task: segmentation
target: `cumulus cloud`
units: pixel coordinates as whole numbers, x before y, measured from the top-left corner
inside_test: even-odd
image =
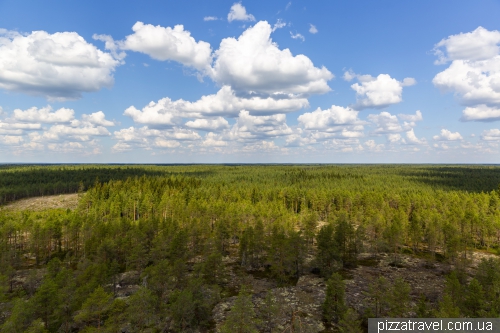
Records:
[[[405,78],[402,82],[390,77],[388,74],[379,74],[376,78],[369,75],[358,75],[349,70],[344,73],[344,79],[348,81],[357,78],[359,82],[350,86],[355,92],[356,90],[357,102],[351,107],[358,110],[369,108],[384,108],[391,105],[399,103],[402,101],[402,95],[403,87],[416,84],[416,80],[412,78]]]
[[[433,84],[443,92],[453,92],[461,104],[467,106],[463,113],[462,121],[493,121],[498,120],[498,111],[496,111],[500,106],[500,31],[489,31],[479,26],[475,31],[451,36],[435,45],[434,51],[438,57],[437,64],[451,63],[448,68],[436,75],[433,80]]]
[[[124,114],[131,117],[136,123],[147,124],[154,127],[163,126],[172,126],[180,124],[182,118],[201,118],[217,116],[234,117],[238,117],[241,110],[245,110],[254,115],[267,115],[271,114],[292,112],[309,106],[307,98],[295,98],[291,96],[275,94],[267,97],[263,97],[252,95],[246,95],[247,98],[237,96],[235,92],[228,86],[224,86],[215,94],[202,96],[199,100],[192,102],[181,99],[173,101],[169,97],[161,99],[157,102],[151,102],[146,106],[141,111],[132,106],[127,109]]]
[[[403,114],[399,114],[398,117],[403,120],[414,123],[418,121],[422,121],[424,119],[420,110],[417,110],[415,114],[416,115]]]
[[[360,143],[359,139],[353,138],[348,138],[344,139],[336,138],[337,139],[333,139],[326,141],[325,140],[322,144],[324,148],[329,149],[340,152],[346,152],[363,151],[364,149],[362,145]]]
[[[315,25],[311,24],[310,25],[309,31],[311,34],[315,34],[318,33],[318,30]]]
[[[175,148],[180,146],[180,144],[178,141],[172,140],[167,140],[160,138],[156,138],[154,142],[154,144],[156,147],[165,148]]]
[[[235,125],[231,129],[228,135],[230,139],[242,141],[276,137],[287,135],[293,133],[286,123],[286,116],[283,114],[279,114],[268,116],[253,116],[247,111],[241,111]]]
[[[171,100],[168,98],[164,98],[156,103],[152,101],[146,106],[141,110],[139,110],[133,106],[131,106],[124,111],[123,115],[131,117],[135,123],[144,124],[149,125],[155,127],[164,127],[173,126],[181,122],[181,118],[178,111],[174,108],[172,106]]]
[[[26,110],[16,109],[13,112],[13,120],[18,121],[36,123],[36,122],[43,123],[68,123],[74,119],[74,110],[65,108],[61,108],[55,111],[54,112],[51,106],[41,108],[33,107]]]
[[[490,107],[484,104],[480,104],[473,107],[466,107],[463,111],[462,116],[460,120],[465,121],[479,121],[488,122],[500,120],[500,107]]]
[[[185,125],[190,128],[201,130],[210,131],[218,131],[229,127],[227,120],[221,117],[218,117],[214,119],[197,119],[193,121],[188,121]]]
[[[379,152],[383,150],[384,146],[384,144],[378,144],[373,140],[368,140],[365,142],[365,146],[371,151]],[[398,134],[394,141],[390,141],[392,142],[397,141],[400,139],[400,135]]]
[[[0,144],[5,145],[17,145],[24,141],[23,137],[22,136],[6,135],[1,135],[0,138]]]
[[[481,139],[485,141],[499,141],[500,139],[500,130],[498,129],[491,129],[489,130],[485,130],[482,132]]]
[[[172,102],[177,110],[199,116],[208,115],[217,115],[233,117],[238,116],[241,110],[246,110],[256,115],[262,115],[280,113],[286,113],[296,111],[309,106],[307,98],[296,98],[292,95],[280,94],[273,94],[269,96],[261,96],[254,94],[248,94],[239,96],[228,86],[224,86],[215,94],[202,96],[198,101],[193,102],[189,102],[182,100]]]
[[[90,123],[94,125],[98,125],[106,127],[115,126],[115,123],[111,121],[105,119],[105,115],[102,111],[98,111],[89,115],[86,114],[82,115],[82,121]]]
[[[21,135],[27,130],[37,130],[41,129],[41,124],[22,123],[8,122],[0,121],[0,134],[9,135]]]
[[[75,32],[61,32],[50,34],[44,31],[35,31],[29,34],[21,34],[0,28],[0,81],[0,88],[11,91],[16,91],[33,95],[43,96],[53,100],[79,99],[84,92],[95,92],[104,87],[111,87],[114,81],[113,74],[115,69],[121,62],[109,53],[101,51]]]
[[[479,60],[484,60],[492,58],[499,54],[500,32],[498,31],[489,31],[481,26],[471,32],[467,33],[461,33],[456,35],[452,35],[436,44],[434,48],[434,52],[439,57],[435,64],[442,64],[456,60],[470,60],[474,61]]]
[[[276,150],[280,149],[280,147],[276,145],[274,141],[267,141],[263,140],[258,142],[247,145],[244,146],[242,150],[245,151],[255,151],[261,153],[276,151]]]
[[[272,94],[277,92],[288,94],[301,94],[305,95],[325,93],[331,90],[326,82],[333,78],[333,74],[324,67],[319,68],[315,67],[310,59],[304,55],[293,56],[289,49],[280,50],[277,44],[272,41],[270,37],[272,29],[268,22],[262,21],[244,31],[238,39],[232,38],[226,38],[221,41],[219,49],[215,53],[216,58],[211,76],[219,85],[229,85],[236,91],[254,92]]]
[[[446,129],[441,129],[440,134],[438,135],[433,136],[433,139],[439,141],[454,141],[461,140],[463,139],[459,132],[454,132],[454,133]]]
[[[417,137],[414,132],[414,130],[413,128],[406,132],[406,139],[403,139],[405,144],[414,144],[412,145],[421,144],[425,144],[426,142],[425,138],[419,139]]]
[[[382,134],[399,133],[405,131],[411,130],[411,125],[405,121],[402,125],[399,121],[398,117],[389,113],[389,112],[384,111],[379,114],[372,114],[368,115],[368,120],[372,122],[376,127],[374,134]]]
[[[240,3],[234,3],[231,7],[227,17],[228,22],[231,22],[236,20],[241,21],[255,21],[255,17],[253,15],[246,12],[246,8]]]
[[[108,130],[104,126],[99,126],[95,127],[90,125],[79,126],[61,125],[53,125],[48,130],[41,133],[35,132],[29,134],[30,139],[35,142],[49,142],[71,140],[86,141],[90,141],[93,137],[100,136],[109,136],[110,134]]]
[[[314,130],[324,130],[341,125],[349,125],[354,124],[359,122],[359,119],[357,118],[358,112],[350,108],[345,108],[340,106],[332,105],[330,109],[324,110],[318,109],[314,111],[309,113],[305,113],[298,117],[298,121],[305,129]]]
[[[207,133],[204,140],[201,145],[207,147],[223,147],[228,145],[227,141],[224,141],[222,135],[219,135],[212,132],[208,132],[210,133]]]
[[[218,18],[214,16],[206,16],[205,18],[204,16],[204,21],[213,21],[218,20]]]
[[[144,126],[140,128],[136,128],[132,126],[132,127],[121,129],[113,133],[115,139],[119,141],[114,145],[112,149],[113,152],[121,152],[130,150],[135,148],[152,149],[152,147],[163,148],[171,148],[182,147],[182,142],[188,142],[200,140],[201,136],[196,132],[192,130],[174,127],[174,128],[164,130],[160,130]]]
[[[163,61],[170,60],[176,61],[186,66],[189,66],[201,71],[208,70],[212,59],[212,51],[209,43],[202,41],[197,41],[191,36],[190,32],[184,29],[183,25],[177,25],[173,28],[169,27],[155,26],[141,22],[136,22],[132,28],[134,33],[126,37],[124,41],[118,42],[122,50],[130,50],[143,53],[148,55],[154,59]]]

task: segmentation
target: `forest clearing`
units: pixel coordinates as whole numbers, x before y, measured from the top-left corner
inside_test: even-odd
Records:
[[[500,168],[495,166],[436,165],[66,165],[3,166],[0,170],[0,294],[0,332],[364,332],[369,317],[498,317],[500,313],[500,192]]]

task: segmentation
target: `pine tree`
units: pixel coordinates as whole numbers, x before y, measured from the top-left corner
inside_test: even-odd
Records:
[[[105,292],[103,288],[99,285],[85,301],[82,306],[80,311],[75,317],[75,322],[86,323],[92,326],[97,326],[97,330],[99,330],[103,322],[105,315],[111,304],[112,300],[112,295]]]
[[[235,302],[224,323],[221,328],[222,333],[257,333],[257,325],[258,321],[255,319],[255,315],[254,308],[251,298],[251,294],[249,294],[246,288],[242,287]]]
[[[485,299],[483,290],[477,279],[473,278],[470,282],[466,289],[465,296],[463,302],[463,310],[465,314],[471,317],[481,317],[484,315],[485,305]]]
[[[338,328],[340,333],[363,333],[364,331],[361,325],[361,321],[358,314],[354,309],[350,308],[348,308],[344,316],[345,317],[341,319],[338,324]]]
[[[340,274],[334,273],[327,282],[325,300],[322,306],[323,310],[323,318],[329,322],[339,322],[339,320],[343,319],[347,310],[347,307],[345,303],[345,284]]]
[[[409,310],[410,304],[410,293],[411,289],[409,284],[405,282],[402,278],[397,278],[392,286],[391,285],[388,302],[389,309],[388,314],[390,317],[399,318],[404,317]]]

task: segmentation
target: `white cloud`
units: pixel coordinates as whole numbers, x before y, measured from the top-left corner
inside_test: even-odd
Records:
[[[311,24],[310,25],[309,31],[311,34],[315,34],[319,32],[318,31],[315,25]]]
[[[173,126],[180,123],[181,119],[178,112],[173,106],[169,98],[164,98],[157,103],[151,102],[141,110],[136,109],[134,106],[131,106],[124,111],[123,115],[131,117],[135,123],[144,124],[152,126],[157,127]]]
[[[434,140],[443,141],[454,141],[461,140],[463,139],[459,132],[454,132],[454,133],[446,129],[441,129],[441,131],[439,135],[432,136]]]
[[[132,150],[133,148],[133,146],[124,142],[118,142],[112,147],[112,151],[118,153]]]
[[[22,136],[4,135],[2,136],[0,136],[0,144],[7,145],[17,145],[24,141]]]
[[[14,32],[0,29],[0,88],[11,91],[16,91],[34,95],[44,96],[54,100],[77,99],[85,92],[93,92],[113,85],[113,71],[121,62],[110,54],[97,49],[94,45],[88,43],[79,35],[75,32],[61,32],[50,34],[44,31],[37,31],[24,35]]]
[[[305,37],[302,34],[298,33],[292,34],[294,33],[290,32],[290,35],[292,39],[299,39],[303,41],[305,41]]]
[[[185,113],[190,113],[199,117],[206,115],[217,115],[233,117],[238,116],[241,110],[245,110],[249,111],[253,114],[262,114],[285,113],[296,111],[309,106],[307,98],[293,98],[293,96],[281,94],[274,94],[268,97],[264,97],[252,95],[246,96],[249,98],[238,97],[232,89],[228,86],[224,86],[215,94],[203,96],[197,101],[193,102],[188,102],[183,100],[169,101],[173,104],[172,108]],[[162,102],[167,104],[167,101]]]
[[[278,29],[285,27],[287,25],[286,22],[285,22],[280,19],[278,19],[276,23],[274,25],[272,29],[273,32],[277,30]]]
[[[185,125],[190,128],[201,130],[210,131],[218,131],[229,127],[227,120],[221,117],[218,117],[214,119],[197,119],[193,121],[188,121]]]
[[[51,106],[41,108],[33,107],[28,109],[24,111],[20,109],[15,109],[13,112],[13,120],[18,121],[34,123],[68,123],[74,119],[74,110],[65,108],[61,108],[53,112],[53,110]]]
[[[270,116],[251,116],[248,111],[241,111],[235,125],[233,126],[228,134],[230,139],[242,141],[282,136],[287,135],[292,133],[292,130],[286,125],[286,116],[283,114],[278,114]]]
[[[232,89],[228,86],[224,86],[215,94],[203,96],[195,102],[191,102],[180,99],[173,102],[169,97],[161,99],[157,102],[151,102],[141,110],[137,110],[133,105],[125,110],[124,115],[129,116],[137,123],[149,125],[151,127],[167,127],[181,124],[182,118],[201,118],[217,116],[234,117],[238,117],[241,110],[246,110],[255,115],[267,115],[271,114],[292,112],[310,106],[306,98],[293,98],[293,96],[281,95],[274,94],[268,97],[263,97],[250,95],[248,98],[238,97]],[[193,122],[189,122],[190,126],[196,126],[202,122],[196,120]],[[215,130],[211,126],[210,129]]]
[[[154,142],[154,145],[158,147],[165,148],[175,148],[180,146],[180,144],[178,141],[170,140],[165,140],[160,138],[156,138]]]
[[[467,107],[463,110],[463,114],[461,118],[462,121],[480,121],[487,122],[500,120],[500,107],[490,107],[484,104],[480,104],[474,107]]]
[[[0,134],[6,134],[19,135],[23,134],[23,131],[28,130],[37,130],[41,128],[41,124],[25,123],[6,122],[0,121]]]
[[[391,77],[387,74],[380,74],[375,78],[370,75],[357,75],[350,71],[344,72],[344,79],[349,81],[356,77],[360,83],[351,84],[351,88],[356,91],[357,99],[356,105],[351,106],[355,109],[360,110],[368,108],[382,108],[402,102],[402,93],[403,87],[417,84],[414,78],[406,78],[401,82]]]
[[[303,114],[298,117],[298,121],[305,129],[314,130],[328,130],[329,128],[334,127],[341,125],[348,125],[357,123],[360,120],[357,118],[358,112],[349,108],[345,108],[340,106],[332,105],[330,109],[324,110],[318,109],[312,112]]]
[[[365,142],[365,146],[371,151],[379,152],[383,150],[384,148],[384,144],[375,144],[377,143],[373,140],[368,140]],[[397,133],[398,137],[396,138],[397,137],[393,137],[393,140],[396,141],[400,139],[400,135],[398,134]],[[392,140],[391,142],[393,142]]]
[[[214,16],[207,16],[202,20],[207,21],[213,21],[218,20],[218,18]]]
[[[284,146],[291,147],[300,147],[313,144],[316,143],[316,139],[314,138],[310,135],[306,137],[303,137],[301,128],[297,129],[297,133],[291,134],[286,137],[286,145]]]
[[[76,127],[65,125],[55,125],[50,127],[47,131],[45,131],[40,134],[38,132],[30,133],[29,136],[32,141],[39,142],[45,142],[64,141],[69,139],[81,141],[90,141],[93,137],[98,136],[109,136],[110,134],[108,130],[104,127],[100,126],[96,127],[90,125],[86,125],[81,127]]]
[[[413,128],[406,132],[406,139],[403,140],[405,140],[404,143],[409,144],[425,144],[426,142],[425,138],[419,139],[416,136],[414,132],[414,130]]]
[[[276,145],[274,141],[267,141],[263,140],[258,142],[244,146],[242,150],[245,151],[255,151],[260,153],[276,151],[276,150],[280,149],[280,147]]]
[[[246,12],[246,8],[240,3],[234,3],[231,7],[227,17],[228,22],[231,22],[236,20],[243,21],[255,21],[255,17],[253,15]]]
[[[360,143],[359,139],[354,138],[338,139],[334,139],[323,142],[323,147],[327,149],[331,149],[340,152],[346,152],[363,151],[364,149]]]
[[[485,141],[499,141],[500,139],[500,130],[498,129],[491,129],[489,130],[485,130],[482,132],[481,139]]]
[[[333,78],[333,74],[324,67],[320,68],[315,67],[310,59],[303,55],[293,56],[289,49],[280,50],[276,43],[272,42],[270,36],[272,29],[268,22],[262,21],[244,31],[238,39],[232,38],[226,38],[221,41],[219,49],[215,52],[216,56],[212,77],[219,85],[229,85],[236,91],[241,91],[273,94],[277,92],[288,94],[318,94],[330,91],[327,81]]]
[[[49,144],[47,145],[48,149],[55,151],[64,152],[72,152],[82,150],[84,147],[81,143],[77,142],[65,142],[67,143],[57,144],[53,144],[55,143]]]
[[[173,28],[169,27],[155,26],[141,22],[136,22],[132,28],[134,33],[126,37],[124,41],[118,42],[122,50],[130,50],[146,54],[155,59],[163,61],[170,60],[176,61],[186,66],[192,67],[201,71],[205,71],[209,69],[212,58],[212,51],[209,43],[202,41],[195,42],[189,31],[184,30],[183,25],[177,25]]]
[[[388,134],[387,137],[388,141],[392,143],[397,142],[401,140],[401,135],[398,133],[394,133],[392,134]]]
[[[450,66],[435,76],[432,83],[443,92],[452,92],[459,98],[459,102],[463,105],[468,106],[463,112],[462,121],[493,121],[499,119],[497,110],[500,106],[500,31],[489,31],[479,26],[475,31],[451,36],[437,44],[434,49],[438,57],[437,64],[451,62]]]
[[[367,116],[368,120],[372,122],[376,127],[374,134],[383,134],[398,133],[410,130],[412,126],[410,123],[405,122],[402,124],[400,124],[398,117],[389,113],[389,112],[384,111],[379,114],[371,114]]]
[[[356,78],[357,76],[358,75],[351,70],[353,69],[349,69],[349,70],[344,72],[343,78],[344,80],[349,82]]]
[[[147,149],[152,149],[152,147],[163,148],[171,148],[182,147],[182,142],[188,142],[200,140],[201,136],[196,132],[192,130],[179,128],[175,127],[170,129],[165,130],[151,129],[146,126],[139,128],[131,127],[119,130],[114,132],[114,138],[119,142],[111,149],[115,152],[120,152],[138,148]]]
[[[84,122],[88,122],[94,125],[98,125],[106,127],[115,126],[115,123],[111,121],[105,119],[105,115],[102,111],[98,111],[89,115],[85,114],[82,115],[82,119]]]
[[[207,147],[221,147],[226,146],[229,144],[225,141],[224,141],[221,135],[218,135],[212,132],[210,132],[205,136],[205,140],[204,140],[201,145]]]
[[[406,121],[414,123],[415,122],[424,120],[422,114],[420,110],[417,110],[415,114],[416,115],[400,114],[398,116],[399,118]]]
[[[435,54],[439,57],[435,64],[443,64],[450,61],[459,60],[470,60],[474,61],[479,60],[484,60],[492,58],[499,54],[500,32],[498,31],[489,31],[481,26],[471,32],[467,33],[461,33],[456,35],[452,35],[436,44],[434,48]],[[443,52],[442,48],[443,48],[447,51]]]

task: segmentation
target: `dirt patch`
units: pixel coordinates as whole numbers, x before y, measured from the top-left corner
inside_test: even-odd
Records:
[[[73,210],[77,208],[78,202],[79,197],[77,193],[72,194],[68,194],[48,196],[38,197],[23,199],[16,201],[0,207],[0,211],[3,210],[21,210],[40,211],[48,209],[54,209],[58,208],[69,209]]]

